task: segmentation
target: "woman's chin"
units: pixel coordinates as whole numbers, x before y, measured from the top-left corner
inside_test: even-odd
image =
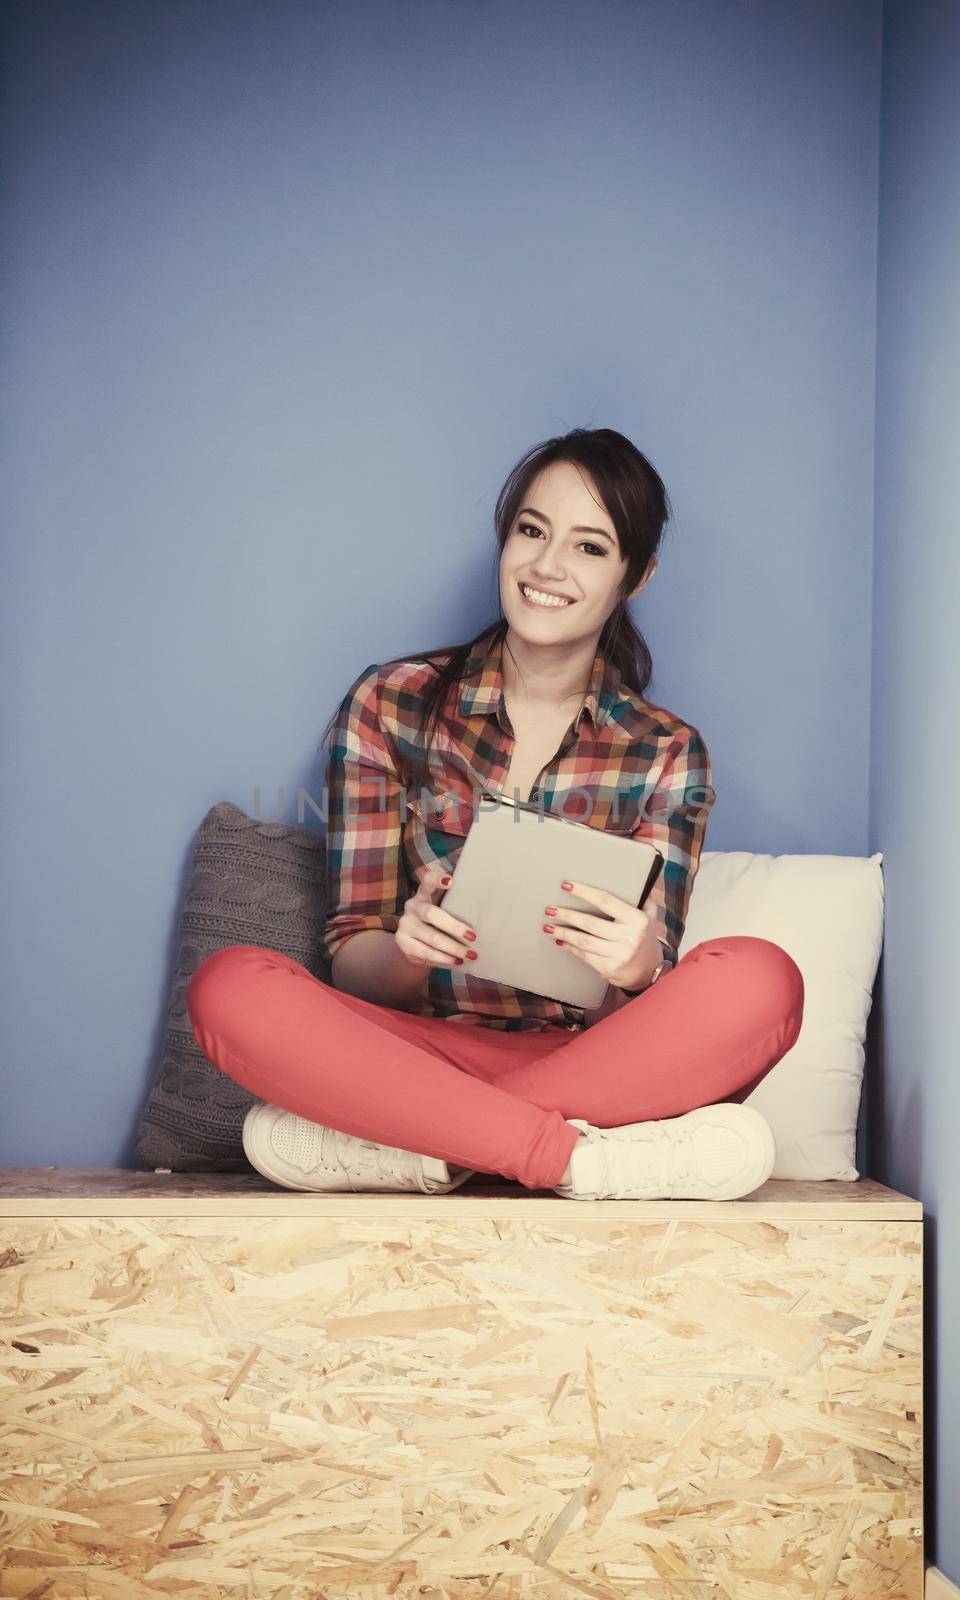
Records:
[[[513,618],[506,612],[506,619],[513,636],[538,646],[554,642],[565,642],[574,637],[573,633],[557,622],[541,623],[536,619],[531,620],[526,614]]]

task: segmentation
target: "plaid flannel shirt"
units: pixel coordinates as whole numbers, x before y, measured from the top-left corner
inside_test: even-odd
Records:
[[[366,929],[396,931],[406,901],[429,866],[439,863],[451,872],[472,822],[480,789],[502,794],[514,737],[504,701],[500,641],[482,640],[474,649],[445,706],[439,729],[427,752],[430,786],[407,788],[401,778],[401,751],[415,747],[417,714],[433,669],[415,658],[391,667],[366,666],[344,695],[331,736],[326,772],[327,853],[330,907],[322,933],[323,954],[328,963],[347,940]],[[710,758],[699,730],[624,686],[615,667],[598,650],[585,700],[551,761],[541,771],[527,799],[559,815],[655,844],[665,864],[643,908],[651,912],[667,965],[675,964],[711,807],[715,801]],[[584,1026],[584,1009],[472,975],[466,962],[463,967],[435,967],[410,1012],[512,1031]]]

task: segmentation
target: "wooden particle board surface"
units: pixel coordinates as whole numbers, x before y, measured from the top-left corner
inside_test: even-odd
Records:
[[[173,1207],[192,1214],[329,1215],[348,1214],[359,1207],[368,1216],[568,1216],[572,1208],[578,1213],[633,1221],[641,1218],[715,1215],[809,1219],[914,1220],[922,1218],[921,1203],[868,1178],[850,1182],[768,1181],[749,1195],[733,1201],[679,1200],[610,1200],[587,1202],[567,1200],[551,1190],[530,1190],[517,1183],[478,1174],[460,1188],[441,1195],[400,1192],[325,1194],[287,1190],[254,1173],[198,1174],[111,1168],[52,1168],[0,1168],[0,1216],[57,1214],[69,1209],[73,1215],[155,1214]]]
[[[143,1600],[160,1595],[298,1600],[600,1596],[922,1600],[922,1207],[876,1183],[808,1184],[774,1181],[739,1202],[575,1202],[491,1180],[440,1196],[388,1193],[327,1196],[276,1189],[257,1174],[182,1175],[99,1169],[25,1168],[0,1171],[0,1600]]]

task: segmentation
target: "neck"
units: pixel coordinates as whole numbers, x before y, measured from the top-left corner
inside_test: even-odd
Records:
[[[548,646],[531,645],[508,629],[502,645],[501,666],[505,697],[524,709],[541,714],[573,715],[582,703],[588,688],[599,637]]]

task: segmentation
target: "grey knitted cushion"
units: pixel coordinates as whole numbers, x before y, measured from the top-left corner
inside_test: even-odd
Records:
[[[327,910],[326,840],[322,832],[303,826],[257,821],[229,801],[212,806],[197,831],[185,894],[179,916],[174,970],[157,1070],[135,1134],[137,1168],[167,1167],[174,1171],[251,1171],[240,1138],[244,1117],[257,1098],[208,1061],[196,1042],[185,1006],[185,989],[198,964],[211,952],[238,943],[272,948],[298,961],[317,976],[330,983],[330,971],[320,954],[320,934]]]

